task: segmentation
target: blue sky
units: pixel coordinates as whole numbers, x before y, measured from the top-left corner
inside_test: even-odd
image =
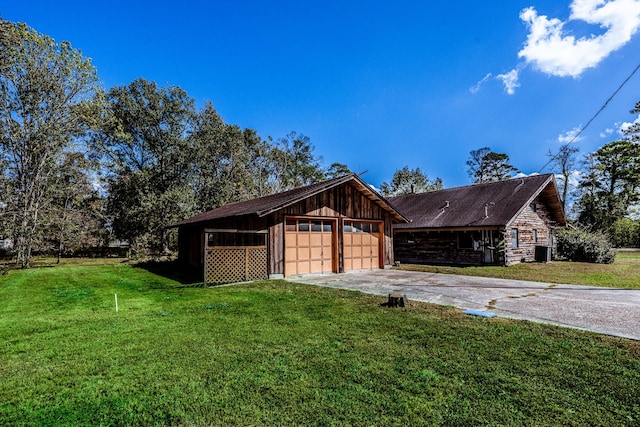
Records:
[[[432,178],[441,177],[446,188],[470,183],[465,164],[470,151],[486,146],[510,156],[512,164],[526,174],[537,172],[547,161],[548,150],[558,150],[560,139],[586,123],[640,62],[640,0],[566,0],[456,1],[261,1],[239,0],[217,1],[30,1],[0,0],[0,16],[10,21],[23,22],[58,41],[67,40],[92,60],[105,87],[124,85],[141,76],[162,86],[180,86],[201,105],[209,99],[226,122],[254,129],[263,137],[281,138],[292,130],[310,137],[326,167],[333,162],[343,162],[375,186],[391,179],[396,168],[419,167]],[[640,99],[640,72],[637,73],[575,143],[583,155],[619,137],[618,130],[623,123],[637,120],[629,112]]]

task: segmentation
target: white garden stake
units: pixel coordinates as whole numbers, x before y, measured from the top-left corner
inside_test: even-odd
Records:
[[[118,311],[118,303],[117,294],[114,294],[115,300],[115,309],[117,313]]]

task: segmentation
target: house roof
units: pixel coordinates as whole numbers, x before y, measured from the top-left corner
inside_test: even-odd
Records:
[[[248,215],[255,215],[262,217],[294,204],[325,191],[343,184],[351,185],[392,215],[395,220],[403,222],[409,221],[385,199],[355,174],[349,174],[321,182],[283,192],[245,201],[228,204],[184,220],[170,226],[170,228],[218,219]]]
[[[395,229],[441,228],[472,228],[502,226],[508,226],[524,208],[530,204],[537,197],[548,207],[550,219],[560,225],[566,225],[566,220],[553,174],[546,174],[512,179],[504,181],[486,183],[422,193],[405,195],[389,198],[390,202],[405,215],[411,219],[411,224],[395,224]]]

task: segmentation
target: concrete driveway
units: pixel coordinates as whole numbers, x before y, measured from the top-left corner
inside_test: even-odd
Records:
[[[506,318],[521,319],[593,331],[604,334],[640,340],[640,290],[632,290],[534,282],[394,270],[355,271],[342,274],[319,274],[296,276],[287,279],[293,282],[360,291],[371,294],[386,296],[392,292],[400,292],[411,300],[454,306],[459,308],[487,311]]]

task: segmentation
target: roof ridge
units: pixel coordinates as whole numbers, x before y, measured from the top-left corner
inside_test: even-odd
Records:
[[[552,176],[552,173],[547,173],[545,174],[538,174],[520,177],[514,177],[507,180],[497,181],[482,182],[459,186],[427,191],[418,193],[412,193],[389,197],[389,199],[393,199],[401,197],[411,196],[415,196],[423,194],[439,192],[453,191],[465,188],[477,187],[491,185],[497,185],[502,184],[521,179],[527,180],[541,177],[545,177]]]

